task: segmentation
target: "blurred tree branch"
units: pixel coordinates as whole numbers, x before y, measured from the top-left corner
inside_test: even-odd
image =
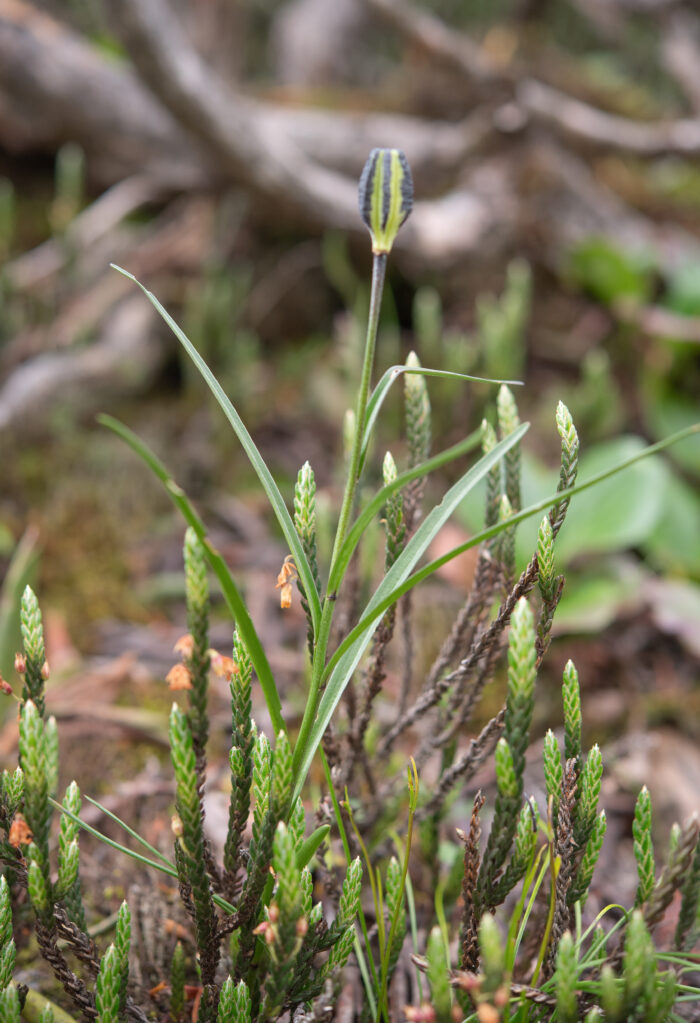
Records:
[[[136,174],[162,190],[217,189],[232,184],[242,187],[265,218],[302,220],[308,228],[358,231],[354,177],[369,148],[381,144],[398,145],[408,153],[421,193],[431,192],[438,197],[420,202],[399,242],[420,261],[451,263],[488,245],[510,244],[523,219],[522,203],[530,200],[519,187],[518,172],[531,156],[548,146],[573,152],[607,151],[646,157],[665,155],[696,156],[700,151],[700,116],[647,123],[602,110],[545,82],[514,61],[496,62],[484,47],[430,13],[402,0],[357,0],[358,4],[436,65],[464,80],[478,105],[463,120],[431,122],[403,114],[361,114],[284,106],[255,98],[228,82],[198,53],[166,0],[105,0],[136,72],[107,58],[81,36],[23,0],[0,0],[0,142],[9,149],[53,148],[72,138],[87,149],[92,176],[106,184]],[[667,23],[663,52],[695,110],[700,88],[680,5],[657,4]],[[619,202],[606,202],[605,190],[589,175],[584,197],[653,236],[654,226]],[[572,224],[558,220],[548,225],[555,250],[571,234]],[[681,230],[665,234],[686,248],[689,240]],[[614,8],[618,20],[628,4]],[[517,151],[516,167],[506,166]]]

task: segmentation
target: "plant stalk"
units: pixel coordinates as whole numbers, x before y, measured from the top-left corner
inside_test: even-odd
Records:
[[[356,411],[355,430],[343,500],[335,538],[329,573],[329,577],[333,576],[334,567],[347,533],[356,493],[361,462],[362,444],[376,345],[380,311],[386,272],[387,254],[374,254],[370,305],[363,365]],[[323,601],[320,625],[314,648],[311,684],[294,754],[294,775],[298,772],[317,711],[325,665],[327,646],[330,635],[336,594],[326,594]]]

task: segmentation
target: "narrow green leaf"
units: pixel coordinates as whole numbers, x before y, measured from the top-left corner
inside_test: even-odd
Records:
[[[123,439],[164,485],[170,497],[189,525],[193,528],[204,548],[207,558],[219,582],[224,597],[238,629],[242,636],[260,682],[274,728],[277,732],[286,728],[274,679],[263,648],[247,609],[228,567],[223,558],[207,538],[205,526],[182,490],[174,481],[165,467],[137,435],[122,423],[110,416],[102,414],[97,417],[99,422]]]
[[[638,452],[614,466],[564,491],[559,491],[520,511],[506,521],[497,523],[472,536],[469,540],[423,566],[371,609],[366,609],[358,624],[350,631],[331,658],[325,670],[325,678],[329,675],[352,644],[368,627],[407,592],[455,558],[472,548],[496,536],[505,530],[555,505],[563,499],[572,497],[623,471],[639,461],[656,454],[685,439],[700,433],[700,422]],[[391,491],[385,487],[383,493],[392,492],[395,484],[391,484]],[[402,474],[397,481],[401,481],[407,474]]]
[[[124,830],[150,852],[164,863],[164,864],[175,871],[175,865],[163,854],[155,847],[149,843],[119,817],[98,801],[86,795],[84,798]]]
[[[343,643],[326,668],[325,675],[328,679],[308,741],[302,749],[297,745],[294,756],[294,769],[295,785],[293,800],[298,795],[311,762],[336,706],[375,630],[378,617],[373,613],[391,593],[401,586],[434,537],[467,494],[486,474],[489,470],[527,431],[529,424],[523,424],[466,472],[447,492],[440,503],[428,514],[380,584],[362,614],[360,625],[367,622],[360,633],[350,643]]]
[[[191,342],[154,295],[139,282],[134,276],[124,269],[112,264],[113,268],[138,285],[151,303],[173,332],[199,371],[234,430],[263,487],[292,554],[310,606],[315,632],[317,632],[320,620],[320,602],[311,570],[291,517],[280,492],[268,468],[239,415],[205,361]]]
[[[351,630],[330,659],[323,675],[328,680],[308,743],[303,751],[295,750],[295,783],[294,798],[298,795],[318,744],[346,684],[374,631],[371,627],[400,597],[454,558],[524,520],[549,508],[561,501],[590,488],[641,460],[657,453],[684,439],[700,433],[700,422],[674,434],[604,471],[564,491],[555,493],[514,515],[505,522],[496,523],[415,572],[389,592],[380,593],[391,573],[393,583],[402,566],[399,558],[368,605],[357,625]],[[500,443],[516,443],[520,438],[519,431]],[[394,483],[384,491],[393,492]],[[409,553],[410,543],[401,558]],[[465,483],[465,476],[455,486]],[[422,525],[421,529],[427,524],[430,515]],[[363,640],[358,650],[355,645]],[[481,466],[481,461],[474,468]]]
[[[322,825],[306,838],[296,853],[296,861],[298,870],[301,871],[309,862],[319,847],[326,838],[330,832],[330,825]]]
[[[369,524],[381,510],[392,496],[414,480],[418,479],[479,447],[481,436],[481,430],[474,432],[461,441],[420,464],[398,475],[395,480],[380,489],[361,511],[350,529],[338,555],[328,586],[330,592],[337,588],[341,581],[354,551]]]
[[[401,375],[406,373],[433,377],[462,379],[467,381],[497,385],[502,384],[521,386],[522,381],[507,381],[483,378],[451,371],[429,369],[424,367],[416,368],[406,365],[394,365],[386,370],[375,387],[367,404],[366,417],[361,450],[361,468],[364,462],[372,431],[380,410],[392,385]]]

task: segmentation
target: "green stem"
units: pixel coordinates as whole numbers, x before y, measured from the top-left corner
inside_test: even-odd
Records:
[[[321,758],[330,796],[333,804],[336,820],[346,859],[347,866],[351,863],[352,857],[339,803],[334,788],[330,768],[325,754],[321,748]],[[376,1007],[367,966],[359,940],[356,934],[355,941],[355,950],[362,975],[365,980],[365,989],[370,1002],[372,1015],[376,1013]],[[375,988],[377,991],[379,986],[374,963],[370,953],[370,946],[368,930],[364,913],[360,903],[359,910],[359,920],[369,958],[369,963]],[[368,865],[370,879],[372,877],[371,863]]]
[[[387,254],[374,254],[371,295],[364,358],[356,411],[355,431],[344,495],[332,552],[329,577],[333,576],[334,567],[345,540],[354,503],[361,463],[362,443],[376,344],[380,310],[386,271]],[[296,777],[316,715],[324,673],[327,647],[330,636],[336,594],[326,594],[322,607],[321,619],[315,645],[310,689],[294,752],[293,769]]]
[[[346,534],[354,500],[358,479],[366,414],[375,352],[381,302],[385,278],[387,258],[386,254],[374,254],[370,304],[363,366],[356,410],[355,430],[346,485],[335,540],[331,563],[331,572]]]
[[[412,805],[409,810],[406,843],[403,859],[401,880],[399,894],[390,926],[385,952],[381,960],[381,985],[379,997],[379,1012],[384,1011],[388,1019],[387,993],[388,975],[388,965],[394,938],[398,924],[398,920],[402,907],[403,895],[406,885],[409,859],[412,843],[415,812],[416,806]]]

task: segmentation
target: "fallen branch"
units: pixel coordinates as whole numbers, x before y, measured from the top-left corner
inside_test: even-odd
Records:
[[[518,84],[517,100],[530,115],[554,128],[559,135],[574,143],[584,143],[590,146],[642,156],[653,157],[673,154],[687,156],[700,156],[700,118],[687,118],[663,122],[640,122],[601,111],[552,87],[528,77]]]

